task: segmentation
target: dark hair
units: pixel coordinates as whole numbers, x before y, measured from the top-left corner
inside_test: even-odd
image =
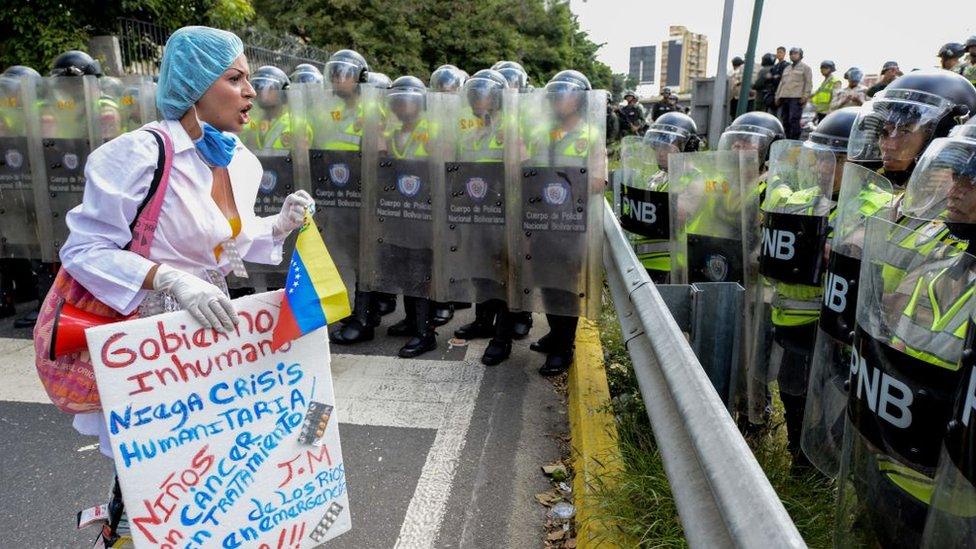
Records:
[[[775,49],[778,51],[784,51],[784,52],[788,49],[784,46],[779,46]]]

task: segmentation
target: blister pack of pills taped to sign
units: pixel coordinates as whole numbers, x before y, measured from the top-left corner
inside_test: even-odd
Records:
[[[311,537],[314,541],[319,542],[323,540],[327,532],[338,518],[343,509],[342,505],[334,501],[329,507],[325,514],[311,534]]]
[[[330,405],[315,401],[311,401],[304,419],[298,439],[299,443],[307,445],[313,445],[317,441],[323,437],[334,407]]]

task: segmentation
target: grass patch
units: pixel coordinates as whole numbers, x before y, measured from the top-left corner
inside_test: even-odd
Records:
[[[624,345],[619,325],[609,292],[605,292],[600,329],[613,411],[616,420],[624,469],[614,481],[614,490],[597,488],[597,497],[602,518],[615,525],[625,539],[633,540],[643,548],[682,547],[687,546],[667,479],[640,394],[630,358]],[[835,493],[834,483],[814,471],[801,474],[791,473],[791,458],[786,449],[785,425],[779,400],[774,397],[774,412],[768,432],[750,439],[750,447],[808,546],[815,548],[831,546]]]

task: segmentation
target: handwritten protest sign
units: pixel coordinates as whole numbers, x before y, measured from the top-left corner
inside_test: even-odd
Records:
[[[284,548],[313,547],[352,528],[337,421],[332,413],[335,404],[326,331],[322,328],[271,352],[271,339],[281,292],[242,297],[235,302],[240,322],[235,332],[226,335],[200,327],[185,311],[87,329],[86,333],[132,533],[137,547],[226,547]]]

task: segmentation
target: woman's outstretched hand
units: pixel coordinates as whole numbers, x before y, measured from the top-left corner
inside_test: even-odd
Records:
[[[312,198],[305,190],[299,190],[287,196],[273,226],[273,236],[275,240],[283,240],[292,232],[303,225],[306,210],[314,203]]]

